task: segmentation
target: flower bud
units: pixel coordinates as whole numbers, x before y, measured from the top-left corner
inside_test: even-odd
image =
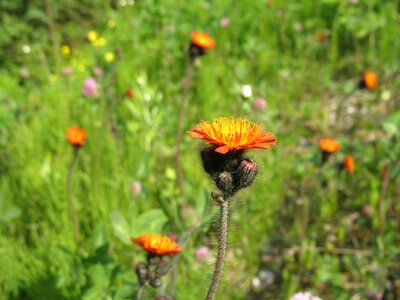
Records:
[[[140,282],[142,282],[146,281],[147,277],[147,268],[145,264],[143,263],[138,263],[136,267],[136,273]]]
[[[172,267],[170,263],[164,260],[162,260],[157,267],[155,271],[155,277],[158,278],[162,277],[163,276],[168,273],[168,272],[171,268]]]
[[[158,295],[160,296],[157,296],[156,300],[173,300],[173,297],[168,295],[164,296]]]
[[[150,281],[150,285],[154,288],[157,288],[161,286],[162,285],[162,281],[158,278],[156,278]]]
[[[190,58],[194,59],[195,58],[204,55],[206,53],[204,49],[198,46],[191,43],[189,47],[189,54]]]
[[[232,195],[234,191],[233,181],[233,177],[232,176],[229,172],[224,171],[220,173],[219,172],[218,176],[215,181],[217,186],[224,194],[228,195]]]
[[[240,188],[244,188],[252,184],[256,176],[258,171],[258,167],[256,163],[252,160],[247,158],[243,160],[240,164],[235,177],[239,189]]]

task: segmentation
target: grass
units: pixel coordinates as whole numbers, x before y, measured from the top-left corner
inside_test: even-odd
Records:
[[[278,138],[278,146],[270,152],[254,151],[248,153],[258,162],[260,172],[254,185],[239,193],[232,204],[227,261],[217,299],[287,299],[298,290],[310,290],[324,299],[367,299],[368,291],[383,292],[386,286],[399,284],[399,157],[399,42],[398,2],[370,0],[352,4],[348,1],[276,1],[269,6],[263,1],[231,1],[178,3],[174,1],[139,1],[132,6],[100,7],[107,16],[97,27],[89,27],[86,21],[66,24],[77,31],[64,41],[63,23],[55,23],[57,52],[48,38],[25,41],[31,47],[31,53],[7,57],[7,68],[0,70],[0,123],[0,223],[0,299],[132,299],[137,287],[133,266],[144,258],[142,250],[127,241],[127,237],[148,230],[176,233],[185,249],[159,291],[147,290],[145,299],[153,299],[155,294],[174,294],[177,299],[201,299],[205,296],[214,266],[196,261],[195,249],[207,244],[215,257],[217,208],[209,193],[215,188],[202,170],[198,152],[202,144],[184,135],[182,153],[187,203],[183,203],[178,189],[175,156],[178,107],[181,100],[191,31],[204,30],[216,40],[218,46],[195,63],[192,86],[183,122],[184,131],[201,121],[221,116],[240,116],[259,123]],[[73,153],[65,138],[65,131],[71,124],[84,128],[88,135],[87,144],[80,151],[72,180],[73,198],[78,214],[82,238],[75,242],[67,205],[66,176]],[[101,88],[98,96],[86,98],[81,94],[82,84],[96,66],[104,68],[104,77],[98,78]],[[324,137],[336,138],[343,150],[335,155],[321,168],[318,141]],[[380,88],[374,92],[355,88],[365,69],[374,70],[380,77]],[[356,158],[356,170],[353,175],[337,169],[347,152]],[[85,37],[89,30],[95,30],[108,41],[101,47],[93,47]],[[266,111],[255,111],[251,104],[254,97],[263,97],[269,102]],[[251,83],[254,96],[248,100],[240,98],[240,86]],[[131,193],[131,182],[140,181],[144,189],[138,196]],[[104,54],[117,50],[121,57],[106,63]],[[72,66],[72,76],[62,75],[57,63],[62,67]],[[64,55],[58,50],[65,43],[71,47],[71,55]],[[19,68],[30,70],[29,78],[20,78]],[[134,100],[123,96],[129,87],[134,89]],[[228,27],[221,27],[218,22],[225,17],[231,19]],[[303,29],[297,32],[293,26],[298,21]],[[318,32],[326,35],[322,41],[317,39]]]

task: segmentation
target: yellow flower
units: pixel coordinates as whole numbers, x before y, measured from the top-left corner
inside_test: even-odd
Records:
[[[217,118],[210,122],[201,121],[197,126],[187,132],[194,138],[202,139],[213,145],[217,146],[215,151],[225,155],[230,150],[248,149],[252,149],[256,148],[261,149],[269,149],[268,146],[272,146],[276,144],[276,138],[270,133],[265,133],[258,124],[246,120],[241,118]]]
[[[113,19],[109,19],[111,20],[108,20],[107,24],[109,28],[114,28],[116,25],[115,21]]]
[[[49,75],[49,80],[50,82],[54,82],[58,79],[56,75],[52,74]]]
[[[63,45],[61,48],[61,50],[62,54],[66,56],[70,54],[70,47],[67,45]]]
[[[87,35],[88,40],[92,43],[93,43],[97,40],[98,36],[98,33],[95,31],[89,31]]]
[[[110,52],[107,52],[104,56],[105,60],[108,62],[112,62],[114,59],[115,58],[114,53],[109,51]]]
[[[106,39],[103,37],[98,37],[93,43],[94,46],[104,46],[106,43]]]

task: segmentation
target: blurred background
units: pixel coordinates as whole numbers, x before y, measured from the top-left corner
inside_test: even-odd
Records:
[[[0,7],[0,299],[132,299],[138,287],[134,266],[145,258],[145,252],[129,240],[145,232],[159,232],[173,237],[185,250],[170,260],[174,266],[159,289],[147,289],[144,299],[154,299],[161,295],[187,300],[204,299],[212,274],[217,248],[217,205],[209,195],[216,188],[202,169],[199,151],[205,145],[184,133],[202,120],[211,120],[216,117],[242,117],[257,123],[277,137],[278,143],[271,151],[253,150],[247,154],[258,162],[259,173],[255,183],[232,198],[227,261],[217,299],[288,299],[297,291],[309,291],[325,300],[400,299],[400,120],[399,101],[400,79],[400,3],[396,0],[209,1],[101,0],[23,0],[3,1]],[[204,31],[215,40],[217,46],[191,63],[188,53],[192,31]],[[87,136],[84,146],[70,146],[65,131],[71,126],[83,128]],[[341,149],[326,156],[319,143],[324,138],[335,139]]]

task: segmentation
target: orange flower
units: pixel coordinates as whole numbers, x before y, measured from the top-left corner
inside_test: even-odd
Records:
[[[337,141],[334,140],[329,138],[325,138],[320,140],[320,146],[322,150],[323,151],[327,153],[332,153],[337,151],[341,149],[341,148]]]
[[[76,146],[84,146],[86,137],[87,137],[85,132],[83,129],[75,127],[69,127],[66,132],[66,135],[68,140],[71,145]]]
[[[128,88],[128,89],[125,94],[125,96],[131,99],[134,99],[134,89],[132,88]]]
[[[323,32],[318,32],[316,35],[317,40],[321,42],[325,41],[326,37],[326,34]]]
[[[346,168],[349,173],[353,173],[355,169],[355,165],[353,156],[349,154],[347,155],[346,155],[344,163],[344,167]]]
[[[179,247],[179,245],[169,237],[158,234],[149,234],[145,233],[136,238],[132,238],[132,242],[140,246],[149,253],[157,255],[173,255],[181,252],[183,249]]]
[[[270,133],[263,132],[260,125],[253,123],[241,118],[233,119],[235,118],[218,118],[209,123],[202,121],[191,130],[187,131],[192,137],[206,140],[210,144],[218,146],[214,151],[224,154],[231,150],[246,149],[256,148],[263,149],[268,149],[267,146],[271,146],[276,144],[276,138]]]
[[[215,41],[208,35],[204,33],[200,32],[192,32],[191,37],[191,41],[194,45],[199,47],[203,49],[211,49],[215,47]]]
[[[366,88],[370,90],[376,89],[378,87],[379,83],[378,77],[376,73],[372,71],[365,71],[363,75],[363,82]]]

